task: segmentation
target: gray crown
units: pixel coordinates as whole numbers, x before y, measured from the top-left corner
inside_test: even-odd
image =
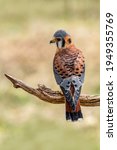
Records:
[[[54,33],[54,37],[60,37],[64,38],[65,36],[70,35],[63,30],[59,30]]]

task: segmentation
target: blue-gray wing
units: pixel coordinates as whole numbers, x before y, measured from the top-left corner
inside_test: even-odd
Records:
[[[83,69],[84,67],[83,72],[81,75],[80,79],[82,84],[84,83],[85,71],[85,63],[83,67]]]
[[[63,78],[61,76],[55,68],[53,64],[53,70],[55,78],[56,81],[59,86],[63,81]]]
[[[66,99],[66,102],[67,100],[70,105],[73,111],[74,109],[75,111],[75,104],[73,99],[71,95],[70,88],[71,78],[70,77],[63,79],[56,69],[55,69],[54,65],[53,67],[54,75],[57,83],[60,87]]]
[[[74,99],[75,105],[77,105],[80,95],[83,82],[84,82],[85,72],[85,64],[84,67],[82,68],[84,68],[82,73],[81,74],[80,78],[79,76],[73,76],[72,79],[72,83],[74,86],[75,91],[74,92]]]

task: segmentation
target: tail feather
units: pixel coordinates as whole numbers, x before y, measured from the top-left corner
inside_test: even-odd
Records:
[[[79,98],[81,89],[81,87],[78,88],[80,89],[75,89],[74,85],[72,83],[70,86],[70,89],[65,89],[65,88],[61,86],[61,89],[66,99],[66,120],[76,121],[80,118],[84,118],[83,117],[81,110]]]
[[[73,111],[71,107],[70,108],[69,103],[66,102],[66,120],[76,121],[80,118],[83,118],[83,114],[82,114],[80,106],[80,102],[78,102],[77,106],[75,111]]]
[[[79,112],[66,112],[66,120],[76,121],[81,118],[83,118],[83,116],[81,110],[77,111]]]

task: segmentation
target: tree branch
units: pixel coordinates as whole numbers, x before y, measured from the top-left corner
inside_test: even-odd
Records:
[[[43,85],[38,84],[38,88],[33,88],[27,85],[20,80],[17,79],[7,74],[4,75],[8,78],[6,79],[8,79],[12,82],[14,87],[16,88],[20,88],[29,93],[33,95],[46,102],[52,103],[55,104],[61,104],[65,102],[65,100],[63,94],[61,92],[55,91],[52,90]],[[80,99],[80,102],[82,106],[99,106],[100,104],[100,97],[97,95],[81,95],[79,99]]]

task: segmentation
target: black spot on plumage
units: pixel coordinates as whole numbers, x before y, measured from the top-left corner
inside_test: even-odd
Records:
[[[64,74],[65,74],[65,71],[61,72]]]
[[[69,80],[68,83],[69,84],[70,84]]]
[[[61,74],[60,72],[60,76],[63,76],[62,72]]]
[[[66,65],[68,64],[64,64],[64,67],[68,66]]]
[[[63,76],[65,75],[61,76],[63,79],[67,77]]]
[[[69,88],[69,85],[66,85],[67,88]]]
[[[58,70],[59,66],[59,65],[57,65],[56,67]]]
[[[75,83],[75,80],[71,81],[74,83]]]
[[[70,74],[67,76],[70,77],[72,75]]]
[[[81,77],[81,74],[77,75],[80,77]]]

